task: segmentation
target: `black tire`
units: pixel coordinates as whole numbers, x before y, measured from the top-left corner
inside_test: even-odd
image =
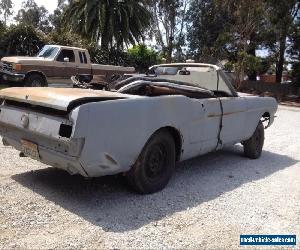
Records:
[[[157,192],[163,189],[168,183],[172,175],[175,165],[175,143],[173,138],[170,133],[166,130],[160,130],[153,135],[146,144],[136,162],[129,172],[126,175],[127,179],[129,183],[138,193],[145,194],[149,194]]]
[[[25,87],[46,87],[47,85],[46,81],[45,80],[41,75],[37,74],[32,74],[28,76],[25,81]]]
[[[264,143],[264,127],[262,122],[260,120],[259,123],[254,133],[251,137],[251,138],[246,141],[243,142],[244,148],[244,155],[251,159],[256,159],[260,157],[262,152],[262,150]]]

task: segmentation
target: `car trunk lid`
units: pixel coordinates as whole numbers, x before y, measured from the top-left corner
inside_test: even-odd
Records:
[[[4,100],[7,102],[16,103],[35,106],[48,108],[61,111],[68,112],[80,105],[91,102],[97,102],[109,100],[124,99],[128,98],[130,96],[124,94],[113,92],[106,91],[85,89],[59,88],[23,88],[9,88],[0,90],[0,99]]]

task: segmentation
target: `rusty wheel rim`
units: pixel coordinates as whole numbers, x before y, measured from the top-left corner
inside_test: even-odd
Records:
[[[167,159],[167,151],[166,146],[162,143],[158,143],[160,144],[155,144],[148,153],[146,160],[145,169],[146,176],[151,180],[155,180],[160,177],[163,172],[165,165],[166,167]]]

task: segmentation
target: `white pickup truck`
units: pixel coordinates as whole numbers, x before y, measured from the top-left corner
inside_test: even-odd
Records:
[[[1,59],[0,68],[0,74],[5,82],[13,86],[17,86],[19,85],[33,87],[42,87],[47,86],[52,83],[59,84],[67,84],[72,83],[71,77],[77,75],[89,75],[91,80],[95,78],[100,82],[108,82],[113,75],[122,75],[126,73],[132,73],[136,70],[132,67],[127,67],[108,65],[92,64],[89,53],[86,49],[55,45],[46,45],[37,55],[36,57],[21,57],[17,56],[13,57],[5,57]]]
[[[0,134],[3,138],[4,145],[10,145],[29,156],[44,163],[67,170],[72,174],[80,174],[86,177],[93,177],[123,173],[135,189],[141,193],[153,193],[165,187],[171,176],[176,162],[221,149],[226,145],[242,143],[246,157],[255,159],[261,156],[264,141],[264,122],[268,122],[267,127],[272,124],[277,107],[275,98],[240,95],[234,90],[223,71],[214,65],[207,64],[186,63],[153,66],[150,70],[154,75],[135,75],[117,84],[118,91],[106,91],[82,89],[44,88],[9,88],[0,91]]]

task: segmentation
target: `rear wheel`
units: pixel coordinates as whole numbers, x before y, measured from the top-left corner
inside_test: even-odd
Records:
[[[126,176],[130,185],[138,192],[142,194],[147,194],[154,193],[163,189],[168,183],[172,175],[175,165],[175,145],[174,140],[170,133],[165,130],[161,130],[154,134],[150,139],[145,146],[138,159],[132,168],[127,174]]]
[[[262,150],[264,143],[264,127],[262,122],[260,120],[259,123],[253,135],[248,140],[243,142],[244,148],[244,154],[248,157],[252,159],[256,159],[260,157],[262,152]]]
[[[30,75],[29,75],[25,81],[25,86],[28,87],[46,87],[47,85],[46,81],[45,80],[41,75],[37,74],[32,74]]]

